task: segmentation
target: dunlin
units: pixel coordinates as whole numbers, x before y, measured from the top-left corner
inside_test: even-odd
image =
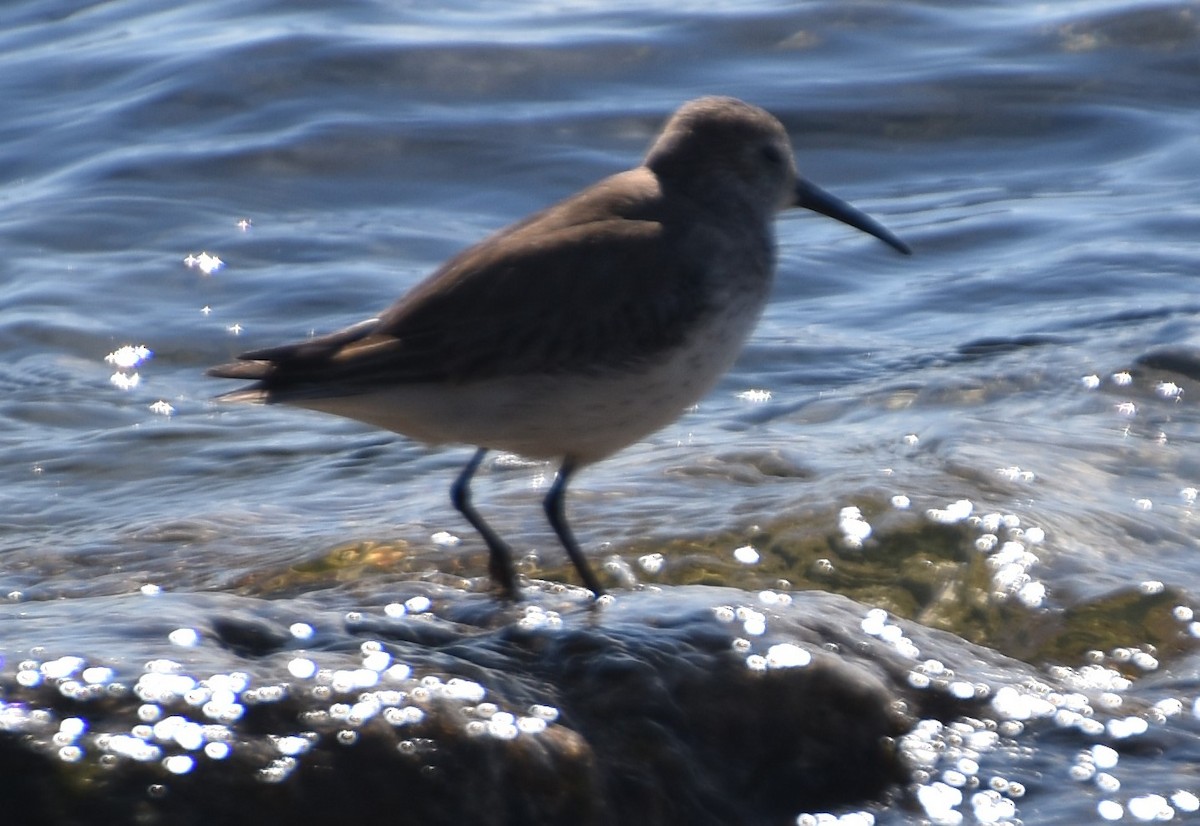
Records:
[[[565,520],[564,494],[574,472],[667,425],[708,392],[736,358],[768,298],[775,267],[774,214],[789,207],[805,207],[872,234],[905,254],[909,248],[878,222],[798,176],[788,135],[778,120],[764,110],[732,98],[707,97],[684,104],[670,119],[639,167],[606,178],[460,252],[377,317],[315,339],[241,354],[239,361],[209,369],[213,377],[255,380],[255,385],[222,395],[221,400],[284,403],[352,418],[432,444],[459,443],[478,448],[451,488],[452,502],[490,547],[490,575],[509,598],[518,595],[510,548],[473,508],[468,485],[488,450],[499,450],[562,463],[543,503],[548,520],[586,585],[596,596],[604,593]]]

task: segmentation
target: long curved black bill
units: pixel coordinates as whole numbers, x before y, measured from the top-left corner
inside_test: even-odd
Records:
[[[806,208],[849,225],[876,237],[903,254],[911,254],[911,249],[902,241],[877,221],[844,201],[805,180],[801,179],[797,182],[795,206]]]

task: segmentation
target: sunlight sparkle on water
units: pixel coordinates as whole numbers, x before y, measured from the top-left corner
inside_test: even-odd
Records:
[[[299,762],[293,757],[282,757],[273,761],[258,772],[258,778],[265,783],[279,783],[283,781],[294,771]]]
[[[887,624],[887,612],[882,609],[871,609],[867,613],[861,623],[862,630],[869,635],[874,636],[879,636],[883,631]]]
[[[780,669],[785,668],[794,668],[807,666],[812,661],[812,655],[806,650],[792,643],[782,643],[771,646],[768,650],[766,657],[766,665],[770,668]]]
[[[967,519],[973,511],[973,504],[970,500],[960,499],[940,509],[932,508],[926,511],[927,517],[932,521],[943,524],[953,524]]]
[[[444,695],[452,699],[467,702],[477,703],[483,700],[486,695],[486,689],[478,683],[473,681],[455,677],[448,680],[445,684],[443,690]]]
[[[53,680],[64,679],[74,674],[84,666],[85,662],[82,658],[74,656],[66,656],[42,663],[39,669],[41,673],[46,679]]]
[[[838,526],[842,536],[842,544],[849,549],[857,550],[862,548],[866,539],[871,536],[872,530],[870,524],[865,521],[859,508],[854,506],[849,506],[841,509],[839,513]]]
[[[381,650],[376,652],[372,652],[364,656],[363,666],[367,669],[379,672],[385,671],[391,665],[391,655],[387,652]]]
[[[286,756],[296,756],[308,752],[312,746],[312,742],[308,738],[297,735],[290,735],[288,736],[271,736],[270,738],[279,753]]]
[[[1194,813],[1200,810],[1200,797],[1190,791],[1180,790],[1172,794],[1171,801],[1178,810],[1189,813]]]
[[[168,634],[168,640],[174,645],[185,647],[193,647],[199,644],[200,640],[200,636],[199,632],[192,628],[177,628]]]
[[[550,722],[556,721],[559,715],[559,710],[553,706],[542,704],[534,704],[529,707],[529,714],[540,719]]]
[[[93,666],[84,669],[81,673],[82,679],[88,684],[93,685],[106,684],[112,682],[115,676],[115,672],[111,668],[100,666]]]
[[[132,735],[117,734],[97,737],[96,744],[101,750],[130,759],[141,762],[146,762],[159,759],[162,753],[160,748],[147,742],[143,739]]]
[[[297,657],[289,661],[287,667],[290,674],[297,679],[310,679],[317,673],[317,665],[313,660],[301,657]]]
[[[545,732],[548,723],[543,719],[536,717],[522,717],[517,719],[517,727],[522,734],[535,735]]]
[[[140,373],[127,374],[119,371],[112,374],[109,379],[110,383],[119,389],[124,390],[129,390],[135,388],[140,385]]]
[[[1003,686],[997,690],[992,700],[992,706],[998,713],[1007,718],[1018,720],[1028,720],[1053,716],[1057,710],[1056,706],[1048,700],[1041,696],[1025,692],[1013,686]]]
[[[58,753],[59,759],[65,762],[77,762],[83,758],[84,754],[83,749],[73,745],[69,745],[60,748]]]
[[[1110,735],[1116,739],[1124,739],[1146,733],[1149,726],[1146,720],[1138,717],[1128,717],[1121,719],[1108,721],[1106,727]]]
[[[1136,819],[1144,822],[1155,821],[1164,821],[1173,819],[1175,813],[1166,798],[1157,794],[1148,794],[1132,798],[1127,803],[1127,811]]]
[[[1090,762],[1098,768],[1105,770],[1113,768],[1118,764],[1119,758],[1119,753],[1110,747],[1102,744],[1098,744],[1093,746],[1087,754],[1090,755]]]
[[[790,594],[769,590],[763,590],[758,593],[758,600],[765,605],[772,606],[785,606],[791,604],[792,599]]]
[[[870,609],[860,624],[861,629],[868,635],[877,638],[893,647],[898,653],[911,659],[917,659],[920,653],[918,648],[909,638],[904,635],[903,630],[900,626],[889,623],[887,612],[882,609]]]
[[[161,743],[174,742],[182,748],[189,751],[201,749],[206,739],[203,728],[200,724],[177,715],[173,715],[157,722],[152,728],[154,738]]]
[[[743,606],[737,609],[737,617],[742,623],[746,634],[750,636],[759,636],[766,632],[766,616],[762,613],[751,608]]]
[[[1043,582],[1028,582],[1020,588],[1017,593],[1017,599],[1024,605],[1029,608],[1036,608],[1040,607],[1044,604],[1047,594],[1047,589]]]
[[[735,560],[742,564],[749,565],[755,564],[759,562],[760,556],[756,549],[749,545],[745,545],[735,549],[733,553]]]
[[[1183,703],[1179,698],[1171,697],[1158,701],[1154,706],[1155,711],[1164,718],[1173,717],[1182,714],[1183,710]]]
[[[538,606],[524,606],[521,617],[518,621],[518,626],[525,630],[530,630],[546,628],[561,628],[563,623],[561,615],[557,612],[547,610]]]
[[[932,784],[920,786],[917,791],[917,797],[919,802],[932,822],[936,824],[957,824],[962,822],[964,816],[956,809],[963,802],[963,795],[960,790],[941,782],[936,782]]]
[[[195,680],[188,676],[180,674],[156,673],[148,673],[141,676],[134,687],[134,692],[143,702],[152,703],[167,703],[181,698],[196,685]]]
[[[408,706],[401,708],[392,707],[385,710],[383,716],[386,721],[394,726],[401,726],[419,723],[425,718],[425,712],[420,708],[413,706]]]
[[[173,774],[180,775],[185,774],[191,771],[195,763],[194,759],[186,755],[173,755],[166,758],[162,761],[164,768],[169,772]]]
[[[432,602],[428,597],[422,596],[415,596],[405,601],[404,605],[409,613],[423,613],[429,611],[432,606]]]
[[[1011,821],[1017,814],[1016,804],[1013,800],[992,790],[984,790],[974,794],[971,799],[971,803],[975,820],[980,823],[1001,823]]]
[[[487,733],[494,738],[501,740],[511,740],[516,738],[520,732],[516,724],[515,716],[507,712],[498,712],[487,722]]]
[[[1157,384],[1155,389],[1157,394],[1164,398],[1179,401],[1184,393],[1183,388],[1173,382],[1163,381]]]
[[[1008,481],[1028,483],[1036,481],[1036,475],[1033,471],[1024,470],[1018,466],[1006,466],[1008,467],[996,468],[996,473]]]
[[[661,572],[665,563],[665,557],[660,552],[643,555],[638,558],[638,564],[646,574],[657,574]]]
[[[796,826],[874,826],[876,819],[874,813],[863,811],[859,811],[837,815],[830,813],[806,813],[797,816],[795,820]]]
[[[124,345],[106,356],[105,361],[122,370],[128,370],[133,368],[152,357],[153,353],[146,345]]]
[[[190,254],[184,258],[185,265],[190,269],[199,269],[203,274],[210,275],[224,267],[225,263],[219,257],[211,255],[205,251],[198,254]]]
[[[339,669],[332,672],[330,686],[334,691],[343,694],[359,690],[372,688],[378,683],[379,673],[367,668],[359,668],[357,669]]]
[[[75,717],[69,717],[64,719],[60,722],[59,729],[59,735],[68,740],[73,740],[83,735],[87,729],[87,722],[81,718]]]

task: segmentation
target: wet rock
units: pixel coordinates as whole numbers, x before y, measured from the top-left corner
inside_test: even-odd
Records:
[[[28,623],[5,647],[12,655],[0,675],[0,798],[32,822],[177,824],[378,821],[421,824],[789,823],[802,811],[881,799],[907,780],[909,768],[896,743],[921,715],[961,713],[979,702],[974,692],[940,686],[936,678],[914,690],[915,632],[926,652],[944,646],[1005,668],[1008,663],[951,637],[883,623],[857,602],[825,594],[749,594],[731,589],[692,587],[626,593],[598,606],[576,591],[547,588],[516,607],[437,585],[406,583],[407,598],[348,613],[314,608],[313,602],[261,601],[215,593],[83,600],[103,620],[88,651],[61,651],[49,619],[62,609],[51,603],[21,606]]]

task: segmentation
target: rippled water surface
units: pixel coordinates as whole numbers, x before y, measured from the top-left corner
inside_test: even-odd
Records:
[[[788,127],[804,174],[879,218],[915,248],[911,259],[813,213],[779,218],[780,265],[774,298],[744,356],[711,396],[677,423],[577,477],[569,507],[584,549],[625,581],[836,590],[995,647],[1044,669],[1144,660],[1134,684],[1181,702],[1180,727],[1194,726],[1199,626],[1189,625],[1199,564],[1195,498],[1200,484],[1200,185],[1200,6],[1193,2],[983,3],[856,2],[451,4],[125,1],[7,2],[0,11],[0,243],[0,590],[6,671],[40,644],[33,616],[56,598],[53,652],[123,656],[120,637],[98,646],[87,631],[99,598],[163,591],[225,591],[283,599],[314,590],[349,612],[364,593],[337,583],[363,578],[377,594],[414,575],[485,576],[482,545],[448,504],[447,487],[469,454],[463,448],[429,448],[349,422],[289,409],[215,406],[210,397],[230,385],[204,378],[203,369],[241,351],[331,330],[374,313],[464,245],[607,174],[635,165],[666,116],[687,98],[729,93],[771,109]],[[1183,759],[1161,761],[1158,787],[1130,792],[1070,779],[1075,748],[1037,752],[1037,787],[994,817],[1068,823],[1099,816],[1140,820],[1160,793],[1177,819],[1195,815],[1182,791],[1200,792]],[[539,505],[553,469],[498,456],[475,484],[479,508],[524,552],[527,574],[569,579]],[[921,532],[939,524],[963,526],[961,550],[929,551]],[[923,818],[899,805],[873,814],[885,823]],[[936,821],[938,800],[920,799]]]

